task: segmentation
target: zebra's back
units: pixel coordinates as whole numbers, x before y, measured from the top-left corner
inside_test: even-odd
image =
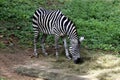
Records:
[[[48,10],[41,8],[37,10],[36,10],[33,16],[33,27],[34,31],[39,30],[41,32],[42,32],[46,34],[54,34],[53,29],[54,27],[58,27],[59,24],[60,26],[59,22],[59,18],[62,13],[58,10]]]

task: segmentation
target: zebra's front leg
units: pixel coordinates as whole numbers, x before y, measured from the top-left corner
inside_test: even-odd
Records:
[[[46,51],[45,46],[45,42],[47,35],[48,34],[43,34],[41,38],[41,42],[42,52],[43,52],[46,57],[48,54]]]
[[[64,43],[64,44],[66,56],[70,61],[71,59],[71,57],[69,53],[67,43],[66,38],[63,39]]]
[[[58,58],[59,52],[58,51],[58,47],[59,49],[58,44],[59,36],[55,35],[55,44],[56,56],[57,60]]]

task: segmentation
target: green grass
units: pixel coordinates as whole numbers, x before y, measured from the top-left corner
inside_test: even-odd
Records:
[[[19,39],[18,43],[22,45],[29,46],[29,47],[33,46],[33,35],[32,26],[31,19],[32,21],[32,16],[35,10],[40,7],[44,7],[48,9],[59,9],[76,24],[77,29],[79,36],[85,36],[85,40],[84,43],[82,43],[83,46],[92,49],[98,49],[107,50],[120,51],[120,23],[119,25],[120,19],[120,8],[119,10],[120,5],[120,1],[118,0],[33,0],[35,1],[29,0],[6,0],[1,0],[0,3],[0,16],[1,14],[0,21],[0,30],[0,35],[4,35],[3,39],[4,38],[8,37],[7,38],[12,34],[13,34]],[[47,42],[50,42],[51,45],[54,41],[53,37],[48,37]]]
[[[5,78],[1,78],[0,76],[0,80],[7,80]]]
[[[68,5],[67,4],[65,9],[63,9],[63,12],[68,16],[75,22],[78,29],[79,36],[80,35],[84,35],[86,39],[85,41],[85,45],[86,45],[90,48],[97,48],[107,50],[119,50],[120,48],[119,43],[120,45],[120,24],[119,26],[120,18],[120,14],[119,16],[120,11],[119,6],[120,8],[120,1],[114,0],[109,1],[107,0],[91,0],[93,1],[85,0],[77,0],[75,1],[71,1]]]

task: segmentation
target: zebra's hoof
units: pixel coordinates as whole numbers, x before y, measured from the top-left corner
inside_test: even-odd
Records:
[[[59,56],[57,54],[56,56],[56,60],[59,60]]]
[[[40,56],[37,55],[31,55],[31,58],[35,58],[33,57],[37,58]]]
[[[72,60],[72,57],[68,56],[67,57],[68,60]]]
[[[48,56],[48,53],[44,53],[44,56]]]

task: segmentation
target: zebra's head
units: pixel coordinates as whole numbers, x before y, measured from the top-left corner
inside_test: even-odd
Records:
[[[81,37],[79,40],[73,39],[70,41],[71,44],[69,48],[70,53],[75,64],[76,63],[77,64],[83,62],[83,61],[80,57],[80,44],[84,39],[84,37]]]

